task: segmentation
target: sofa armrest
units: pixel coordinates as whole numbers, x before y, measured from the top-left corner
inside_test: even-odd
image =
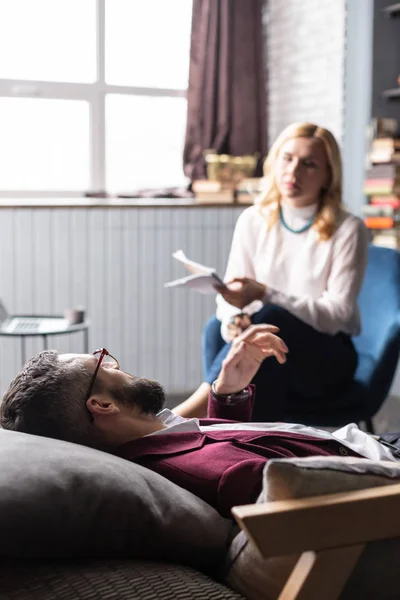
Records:
[[[400,522],[397,517],[400,510],[400,484],[322,496],[233,507],[232,512],[241,528],[245,530],[260,552],[264,557],[279,556],[308,551],[316,551],[360,544],[376,540],[400,537]]]

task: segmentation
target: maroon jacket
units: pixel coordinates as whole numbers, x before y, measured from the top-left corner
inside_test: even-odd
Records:
[[[262,487],[262,473],[267,460],[271,458],[296,457],[315,455],[357,455],[334,440],[327,440],[297,433],[273,432],[258,430],[217,430],[203,433],[197,432],[170,433],[146,437],[125,444],[119,448],[119,455],[153,470],[205,500],[223,515],[229,517],[232,506],[251,503],[257,499]],[[252,399],[245,403],[247,407],[239,405],[236,411],[234,406],[223,406],[210,398],[209,413],[211,417],[224,417],[228,414],[234,419],[237,413],[251,415]],[[199,420],[201,425],[209,425],[223,421],[217,418]]]

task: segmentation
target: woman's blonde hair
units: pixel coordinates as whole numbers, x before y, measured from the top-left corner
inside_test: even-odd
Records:
[[[276,202],[276,206],[270,211],[268,219],[268,228],[272,227],[278,220],[281,197],[276,181],[274,168],[280,151],[284,143],[290,139],[301,137],[319,139],[323,143],[328,160],[330,175],[329,185],[321,191],[319,209],[312,227],[318,232],[320,240],[324,241],[329,239],[335,231],[337,216],[342,206],[342,170],[340,149],[332,133],[328,130],[311,123],[304,122],[291,124],[283,130],[274,143],[264,163],[264,176],[268,185],[265,192],[261,194],[257,203],[262,208]]]

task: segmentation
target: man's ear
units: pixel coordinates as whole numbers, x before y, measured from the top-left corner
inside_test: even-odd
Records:
[[[111,400],[107,397],[100,395],[93,395],[86,401],[86,406],[90,413],[92,414],[93,418],[100,417],[114,416],[120,412],[118,406]]]

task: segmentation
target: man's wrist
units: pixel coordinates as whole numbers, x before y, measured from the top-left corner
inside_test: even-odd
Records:
[[[242,389],[235,392],[228,393],[223,393],[218,390],[218,379],[212,383],[211,390],[212,397],[216,400],[222,402],[226,404],[236,404],[249,399],[251,395],[251,390],[249,385]]]
[[[242,391],[243,388],[239,388],[238,390],[234,391],[228,390],[230,391],[226,391],[226,386],[217,377],[212,384],[211,388],[214,395],[217,396],[226,397],[224,396],[232,395],[238,392]]]

